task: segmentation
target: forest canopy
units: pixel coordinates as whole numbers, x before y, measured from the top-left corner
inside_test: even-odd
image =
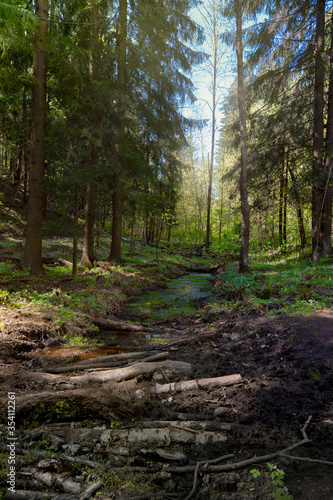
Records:
[[[10,184],[14,198],[20,192],[27,227],[22,265],[36,275],[43,275],[42,240],[47,236],[67,233],[74,241],[73,263],[91,267],[96,259],[94,249],[100,233],[110,235],[109,262],[122,262],[122,240],[125,236],[155,246],[194,245],[223,256],[241,254],[240,271],[248,270],[247,254],[299,251],[315,260],[331,253],[333,120],[333,68],[332,5],[324,0],[313,2],[226,2],[186,0],[167,1],[155,0],[79,0],[71,2],[13,0],[0,3],[1,20],[0,99],[1,117],[1,176],[4,183]],[[202,97],[195,72],[204,78],[208,88],[209,120],[197,113],[194,120],[185,111]],[[49,207],[59,215],[59,225],[48,221]],[[83,239],[82,256],[76,257],[77,238]],[[231,70],[236,77],[228,87],[227,76]]]

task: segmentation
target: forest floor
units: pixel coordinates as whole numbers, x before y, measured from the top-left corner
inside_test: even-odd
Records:
[[[289,291],[287,299],[282,295],[286,285],[263,288],[263,270],[246,279],[259,283],[256,302],[239,293],[245,285],[227,282],[231,275],[222,270],[215,278],[214,297],[212,304],[196,303],[195,312],[153,324],[146,321],[140,330],[131,333],[117,332],[116,340],[121,343],[124,359],[111,359],[107,369],[120,374],[120,379],[99,381],[88,377],[93,373],[106,373],[93,365],[94,358],[86,359],[86,368],[80,364],[92,349],[84,344],[90,338],[96,349],[115,340],[115,329],[98,329],[91,316],[103,317],[99,304],[115,308],[109,318],[126,324],[124,295],[139,294],[159,283],[169,275],[177,276],[177,266],[156,263],[141,269],[139,276],[127,270],[125,277],[119,268],[113,272],[113,293],[108,295],[108,281],[104,274],[93,274],[93,285],[82,278],[74,280],[61,276],[31,282],[26,276],[3,278],[0,313],[0,380],[2,391],[0,498],[48,498],[63,500],[95,497],[102,499],[160,499],[284,499],[333,500],[333,310],[329,307],[311,307],[319,290],[324,298],[332,296],[331,284],[319,280],[319,271],[309,273],[302,270],[302,280],[297,289],[307,307],[303,310],[282,308],[282,301],[291,303],[293,293]],[[230,375],[239,375],[229,385],[217,386],[213,381],[202,387],[182,391],[179,384],[168,392],[158,393],[157,388],[171,382],[217,378]],[[43,356],[43,348],[67,342],[70,329],[73,344],[68,356]],[[96,304],[95,310],[92,301],[78,304],[75,314],[66,308],[74,297],[83,297],[87,287]],[[129,357],[133,352],[144,358],[160,354],[161,360],[150,359],[145,363]],[[143,371],[123,378],[121,370],[139,369],[139,364]],[[8,422],[7,413],[15,396],[16,407]],[[10,431],[14,432],[15,441],[10,440]],[[11,479],[15,484],[15,492],[11,491]],[[13,458],[15,469],[9,469]],[[31,294],[39,298],[31,302]],[[45,307],[48,300],[53,308]],[[322,272],[328,276],[327,266]]]

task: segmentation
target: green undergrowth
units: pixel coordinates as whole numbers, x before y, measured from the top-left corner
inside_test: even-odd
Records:
[[[298,313],[311,313],[315,310],[333,308],[333,262],[329,259],[323,259],[317,266],[310,262],[293,259],[284,259],[276,262],[252,262],[250,274],[239,274],[238,270],[235,265],[228,264],[225,272],[219,275],[216,282],[213,299],[210,305],[211,309],[230,311],[237,310],[247,312],[251,311],[258,314],[265,314],[270,312],[278,314],[284,312],[289,314]]]
[[[136,247],[134,252],[130,252],[130,243],[124,239],[123,250],[124,262],[120,265],[106,265],[103,261],[109,254],[109,240],[101,237],[100,246],[95,250],[97,259],[92,269],[78,268],[77,276],[72,278],[72,267],[56,263],[44,266],[45,277],[36,279],[30,277],[28,270],[20,271],[7,261],[0,262],[0,306],[4,314],[9,309],[23,316],[34,316],[52,323],[69,345],[75,345],[79,330],[86,330],[90,336],[98,331],[88,317],[118,317],[124,315],[128,298],[136,297],[158,286],[163,286],[168,280],[184,273],[184,264],[189,265],[191,260],[180,255],[172,255],[148,246]],[[71,260],[72,241],[68,238],[43,240],[43,255],[49,258]],[[2,247],[11,252],[12,256],[19,257],[23,247],[14,241],[2,242]],[[214,265],[213,259],[191,259],[207,266]],[[6,324],[1,323],[1,330],[6,331]]]

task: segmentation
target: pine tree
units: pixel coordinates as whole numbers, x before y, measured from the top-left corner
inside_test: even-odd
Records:
[[[48,0],[36,0],[35,8],[37,17],[39,21],[36,28],[35,35],[34,60],[34,75],[35,81],[33,86],[32,105],[32,118],[29,181],[29,191],[26,236],[25,250],[23,260],[23,267],[30,267],[32,276],[38,276],[43,275],[42,256],[42,230],[44,203],[43,183],[45,164],[45,139],[46,117],[46,72],[47,50],[48,28]]]
[[[246,121],[245,100],[244,79],[243,56],[242,14],[242,5],[241,0],[236,0],[236,40],[237,62],[238,88],[239,117],[240,125],[240,138],[241,160],[241,167],[240,190],[242,215],[241,238],[241,246],[239,266],[239,271],[243,273],[249,271],[248,260],[250,229],[250,210],[248,201],[247,182],[247,165],[248,161],[247,152],[247,142]]]

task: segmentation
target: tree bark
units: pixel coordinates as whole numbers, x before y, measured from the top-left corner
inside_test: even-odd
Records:
[[[42,231],[44,204],[43,186],[45,163],[45,144],[46,122],[46,94],[47,72],[46,68],[47,58],[48,26],[48,0],[36,0],[35,7],[36,15],[39,20],[36,28],[34,46],[33,68],[35,81],[33,86],[32,95],[32,120],[31,141],[29,175],[29,189],[27,219],[26,238],[25,249],[23,259],[23,267],[29,267],[33,276],[43,276],[42,253]]]
[[[91,268],[96,259],[94,253],[94,230],[96,214],[97,189],[95,183],[98,164],[98,150],[95,141],[97,137],[93,137],[90,141],[89,148],[90,146],[89,156],[92,179],[87,188],[87,195],[83,249],[81,260],[81,265],[86,266]],[[92,1],[90,17],[91,21],[91,35],[90,58],[90,75],[91,85],[93,85],[98,76],[98,26],[99,14],[97,0]],[[99,114],[95,109],[91,109],[91,118],[92,136],[96,135],[96,131],[99,121]]]
[[[127,47],[127,0],[119,0],[118,44],[118,59],[117,80],[119,96],[117,105],[116,144],[118,160],[114,175],[112,204],[113,208],[112,227],[112,238],[110,254],[107,260],[114,262],[122,262],[121,250],[122,226],[123,194],[123,179],[125,167],[124,141],[125,127],[125,110],[123,102],[125,91],[126,93],[127,79],[126,55]]]
[[[242,4],[241,0],[236,0],[236,25],[237,29],[236,34],[237,63],[238,85],[238,97],[239,111],[240,133],[241,165],[240,185],[241,207],[242,213],[241,236],[241,246],[239,266],[240,273],[249,272],[248,259],[250,228],[250,210],[248,202],[247,183],[247,166],[248,162],[247,151],[247,141],[246,118],[245,102],[244,79],[243,56],[242,27]]]
[[[332,15],[331,30],[331,41],[330,64],[329,86],[328,97],[327,129],[326,142],[326,151],[325,166],[326,182],[323,205],[322,224],[321,256],[332,254],[332,212],[333,192],[333,188],[331,180],[331,176],[333,164],[333,17]]]
[[[317,0],[317,13],[315,43],[315,77],[314,100],[314,114],[313,137],[313,157],[312,180],[312,260],[317,261],[319,255],[320,231],[322,212],[323,191],[322,186],[323,164],[324,126],[323,112],[324,102],[323,91],[324,93],[324,63],[323,59],[324,47],[325,15],[325,0]]]
[[[93,263],[96,259],[94,253],[94,228],[95,218],[96,198],[97,194],[95,185],[93,183],[89,183],[87,190],[86,212],[85,221],[85,225],[83,245],[82,255],[80,264],[89,268],[93,267]]]
[[[285,151],[283,151],[283,169],[285,172],[284,190],[283,197],[283,227],[282,244],[284,251],[286,251],[287,239],[287,206],[288,184],[288,156],[286,159],[285,155]]]
[[[85,418],[93,414],[101,416],[108,419],[128,417],[133,416],[133,411],[128,404],[122,399],[113,395],[108,391],[100,388],[92,389],[80,389],[71,391],[59,392],[45,392],[33,394],[27,394],[22,396],[18,396],[16,400],[16,405],[17,417],[20,419],[24,418],[40,405],[49,405],[64,401],[80,407],[80,417]]]
[[[280,176],[279,197],[279,242],[280,248],[282,248],[283,240],[283,205],[284,195],[283,197],[284,189],[284,162],[285,161],[281,160],[280,167]]]
[[[297,211],[297,215],[300,237],[301,245],[301,249],[304,250],[306,245],[306,237],[304,224],[302,211],[301,200],[298,189],[297,188],[296,179],[293,171],[289,164],[288,163],[288,168],[292,183],[293,183],[293,187],[295,194],[296,205]]]

